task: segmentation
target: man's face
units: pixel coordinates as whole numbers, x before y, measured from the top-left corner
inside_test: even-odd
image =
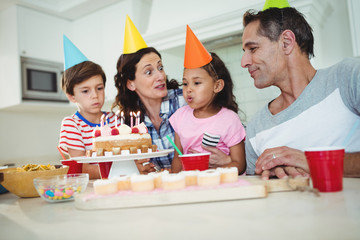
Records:
[[[257,34],[257,30],[259,26],[260,22],[259,21],[255,21],[250,23],[245,27],[242,38],[243,42],[243,48],[244,54],[242,58],[241,65],[243,68],[247,68],[251,76],[254,80],[254,85],[258,88],[262,89],[270,86],[275,85],[276,81],[279,76],[279,71],[283,65],[283,59],[281,55],[280,41],[276,41],[272,42],[267,37],[261,36]]]

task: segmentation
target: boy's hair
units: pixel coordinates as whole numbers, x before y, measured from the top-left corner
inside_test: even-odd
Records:
[[[161,55],[155,48],[151,47],[147,47],[139,50],[137,52],[129,54],[122,54],[119,58],[116,66],[117,72],[114,78],[115,82],[115,86],[118,91],[115,101],[112,105],[112,109],[119,107],[124,113],[125,119],[125,123],[128,124],[130,123],[130,112],[134,112],[141,111],[140,120],[143,121],[144,119],[144,113],[146,112],[141,103],[140,99],[138,95],[135,91],[132,91],[127,88],[127,82],[128,80],[132,81],[135,80],[136,66],[145,54],[156,53],[161,59]],[[166,85],[167,89],[176,89],[180,86],[177,81],[173,79],[169,82],[166,78]]]
[[[312,29],[306,20],[303,14],[296,10],[295,8],[288,7],[283,9],[275,8],[270,8],[264,11],[256,12],[253,10],[248,10],[243,16],[243,24],[245,28],[249,23],[256,21],[261,21],[257,32],[261,36],[266,37],[272,41],[278,41],[279,37],[284,30],[291,30],[295,35],[297,44],[300,46],[301,52],[306,53],[309,59],[314,56],[314,38],[312,33]]]
[[[237,113],[239,110],[238,105],[236,102],[236,98],[233,94],[233,87],[234,87],[232,79],[230,73],[222,60],[218,56],[216,53],[211,52],[212,60],[210,63],[202,67],[215,81],[219,79],[223,79],[224,83],[224,88],[218,93],[216,95],[212,103],[213,104],[220,107],[225,107]]]
[[[106,77],[104,72],[100,65],[97,64],[90,61],[85,61],[65,70],[65,71],[62,76],[61,86],[64,92],[71,95],[74,95],[74,86],[94,76],[100,75],[102,77],[104,85],[105,86],[106,81]]]

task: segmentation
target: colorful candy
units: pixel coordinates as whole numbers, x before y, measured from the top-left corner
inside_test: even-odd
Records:
[[[82,186],[69,187],[49,186],[48,187],[43,189],[39,189],[39,193],[44,197],[50,200],[56,200],[54,201],[63,200],[68,200],[73,198],[74,193],[80,193],[82,188],[80,187]]]

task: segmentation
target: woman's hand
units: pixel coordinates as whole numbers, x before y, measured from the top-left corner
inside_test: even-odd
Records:
[[[271,176],[276,176],[282,178],[289,175],[295,177],[300,175],[304,176],[308,176],[309,169],[305,155],[302,151],[284,146],[281,147],[271,148],[265,150],[259,157],[256,163],[255,174],[262,174],[263,178],[267,178]]]
[[[142,159],[140,160],[134,160],[138,169],[141,175],[142,174],[147,174],[151,172],[155,172],[156,171],[155,166],[153,163],[150,163],[150,159]]]

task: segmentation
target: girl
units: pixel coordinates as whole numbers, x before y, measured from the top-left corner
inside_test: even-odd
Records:
[[[183,75],[183,95],[188,105],[181,108],[170,118],[170,122],[175,131],[175,143],[180,150],[185,154],[195,152],[205,152],[212,148],[206,147],[202,144],[204,134],[220,138],[216,148],[222,151],[228,157],[218,159],[210,158],[209,166],[212,168],[219,167],[237,167],[240,174],[244,172],[246,167],[244,148],[245,130],[237,114],[238,108],[235,98],[232,92],[233,88],[233,83],[229,72],[223,62],[215,53],[211,53],[212,60],[207,64],[201,67],[195,68],[185,68]],[[172,172],[178,172],[182,170],[182,166],[179,157],[176,151],[172,164]]]

